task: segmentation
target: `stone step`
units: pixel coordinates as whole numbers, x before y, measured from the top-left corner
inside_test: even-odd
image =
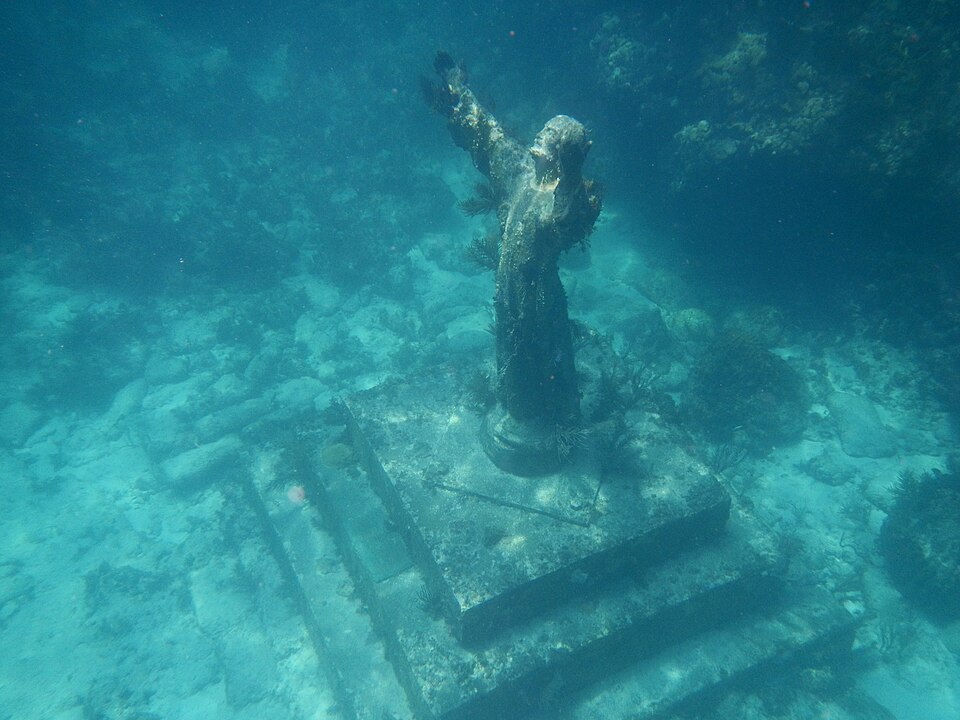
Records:
[[[849,651],[856,620],[827,593],[814,588],[785,594],[785,601],[761,613],[747,615],[721,628],[706,632],[605,677],[602,681],[570,698],[557,697],[549,716],[558,720],[653,720],[666,717],[680,708],[706,704],[736,686],[756,682],[767,673],[778,678],[803,659],[832,645],[840,652]]]
[[[421,579],[414,568],[377,586],[384,615],[394,628],[388,644],[397,647],[394,655],[403,659],[399,675],[419,718],[451,719],[521,717],[536,711],[561,696],[586,687],[642,658],[776,601],[777,583],[768,573],[770,565],[732,537],[716,547],[696,549],[651,570],[643,583],[624,583],[591,600],[561,606],[542,617],[501,634],[489,642],[468,648],[461,645],[444,622],[431,618],[423,610],[418,587]]]
[[[350,548],[334,538],[327,519],[321,516],[320,509],[326,502],[320,484],[309,479],[313,472],[295,464],[282,470],[295,482],[306,486],[306,503],[293,502],[286,495],[288,487],[276,487],[255,476],[244,481],[247,495],[261,521],[269,544],[293,592],[321,663],[326,667],[337,690],[338,716],[348,720],[381,720],[387,716],[396,720],[412,720],[413,716],[402,688],[380,640],[380,629],[376,627],[361,599],[365,592],[356,592],[355,583],[364,574],[348,571],[340,548]],[[367,543],[371,553],[360,560],[354,559],[353,566],[370,567],[375,575],[384,571],[377,561],[373,546]],[[343,505],[342,510],[349,512],[351,508]],[[386,553],[387,562],[394,562]]]

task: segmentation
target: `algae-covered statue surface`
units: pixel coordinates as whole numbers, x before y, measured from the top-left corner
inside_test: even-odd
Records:
[[[590,182],[582,177],[582,167],[590,146],[584,126],[573,118],[558,115],[547,122],[529,149],[507,136],[495,118],[481,106],[467,85],[465,71],[445,53],[438,53],[434,66],[442,82],[434,97],[436,108],[446,114],[455,143],[470,152],[474,165],[489,179],[498,208],[501,237],[501,252],[496,274],[495,311],[497,368],[497,405],[485,419],[484,446],[491,459],[503,469],[523,475],[552,471],[558,465],[557,434],[579,422],[579,397],[566,299],[556,266],[561,253],[586,240],[599,214],[602,201]]]

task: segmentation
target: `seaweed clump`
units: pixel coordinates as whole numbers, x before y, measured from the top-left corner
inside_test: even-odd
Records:
[[[457,203],[460,210],[466,215],[472,217],[493,212],[497,210],[498,202],[493,187],[488,183],[476,183],[473,195]]]
[[[801,377],[785,360],[766,349],[750,336],[742,333],[725,332],[709,343],[692,368],[681,411],[686,423],[717,443],[738,443],[754,449],[764,449],[798,440],[805,427],[809,396]]]
[[[498,235],[492,233],[474,238],[466,249],[466,256],[473,264],[482,269],[495,271],[498,267],[500,258],[500,239]]]
[[[936,470],[920,476],[905,473],[900,476],[894,504],[880,531],[880,550],[885,560],[886,571],[901,593],[935,620],[952,621],[960,618],[960,517],[957,512],[960,502],[960,476],[956,473],[945,474]]]

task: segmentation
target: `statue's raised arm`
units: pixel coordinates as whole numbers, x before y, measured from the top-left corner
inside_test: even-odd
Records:
[[[502,197],[516,181],[518,175],[524,171],[529,162],[525,148],[518,142],[507,136],[494,116],[483,108],[467,84],[466,72],[462,65],[456,63],[450,55],[442,51],[438,53],[433,64],[442,84],[434,90],[433,103],[437,110],[447,115],[451,134],[457,145],[470,153],[475,167],[489,179],[497,197]]]

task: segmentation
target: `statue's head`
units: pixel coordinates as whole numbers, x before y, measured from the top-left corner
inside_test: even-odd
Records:
[[[537,135],[530,150],[534,162],[537,179],[541,183],[559,180],[563,177],[579,177],[582,167],[591,144],[585,127],[579,122],[568,116],[560,115],[549,120]]]

